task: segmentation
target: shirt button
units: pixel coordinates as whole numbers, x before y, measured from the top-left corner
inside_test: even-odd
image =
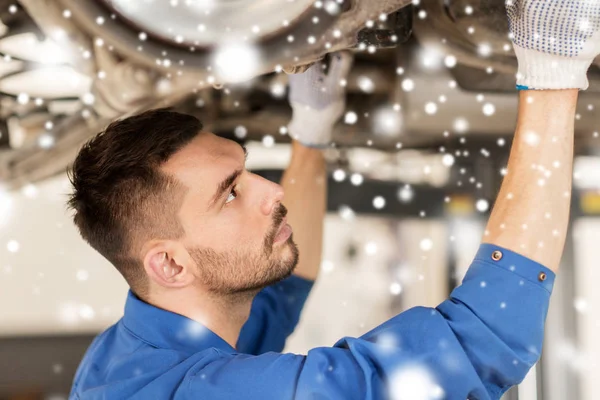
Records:
[[[503,257],[501,256],[503,256],[501,251],[496,250],[496,251],[493,252],[491,256],[493,260],[498,261]]]
[[[547,277],[546,273],[542,272],[540,272],[538,276],[538,280],[541,281],[545,281]]]

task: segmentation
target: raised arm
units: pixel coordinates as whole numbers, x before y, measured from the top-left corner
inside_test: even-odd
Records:
[[[314,64],[303,73],[290,75],[289,80],[290,85],[289,100],[294,114],[289,125],[289,134],[292,138],[292,158],[289,166],[285,172],[281,182],[285,193],[284,204],[288,210],[288,221],[293,230],[293,237],[299,249],[299,262],[294,272],[298,276],[314,281],[318,274],[322,256],[323,225],[326,208],[327,184],[326,163],[321,149],[329,147],[332,135],[333,126],[341,116],[345,107],[345,80],[352,63],[352,56],[347,50],[329,55],[331,60],[327,73],[323,71],[324,62],[320,61]]]
[[[293,140],[291,161],[282,178],[281,184],[285,193],[284,204],[288,210],[287,219],[293,230],[293,238],[299,249],[299,262],[293,273],[303,278],[315,281],[321,265],[324,220],[326,209],[327,183],[327,176],[325,160],[321,150],[304,146],[300,142]]]
[[[556,272],[562,255],[565,242],[570,210],[573,157],[574,120],[578,89],[570,90],[524,90],[519,93],[519,116],[506,174],[484,234],[483,242],[500,245],[538,262]]]
[[[437,306],[437,310],[444,316],[480,379],[485,391],[475,387],[471,394],[478,398],[498,399],[512,386],[521,382],[531,367],[539,360],[543,341],[544,326],[555,275],[562,255],[569,216],[573,154],[573,135],[575,107],[578,90],[523,90],[519,95],[519,116],[506,174],[484,234],[483,242],[461,285],[451,292],[450,299]]]
[[[506,2],[513,45],[518,61],[517,87],[520,91],[518,120],[505,177],[484,234],[482,246],[462,285],[455,289],[448,300],[437,307],[447,320],[492,398],[497,398],[513,384],[520,382],[529,368],[539,359],[543,338],[543,331],[550,295],[563,251],[568,224],[571,196],[575,108],[579,90],[588,88],[587,71],[592,61],[600,52],[600,0],[566,0],[560,1],[510,0]]]
[[[506,2],[513,45],[519,64],[517,87],[521,90],[519,102],[519,115],[506,175],[482,241],[497,244],[518,252],[546,266],[552,270],[557,271],[565,243],[570,207],[572,176],[575,108],[579,89],[588,89],[587,71],[592,61],[600,52],[600,0],[568,0],[552,2],[535,0],[511,0]]]

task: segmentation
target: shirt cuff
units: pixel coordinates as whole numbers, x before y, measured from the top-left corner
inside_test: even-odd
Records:
[[[543,288],[551,295],[553,288],[556,275],[552,270],[533,260],[520,254],[500,246],[494,244],[482,243],[479,248],[474,260],[487,263],[520,276],[532,283]]]

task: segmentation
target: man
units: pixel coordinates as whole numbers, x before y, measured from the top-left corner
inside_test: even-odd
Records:
[[[400,314],[359,338],[344,337],[332,347],[314,348],[307,355],[279,354],[298,317],[316,275],[320,259],[325,195],[324,162],[318,151],[294,142],[292,160],[280,187],[244,170],[244,150],[235,143],[203,131],[195,118],[162,110],[150,112],[114,123],[82,149],[74,164],[71,179],[75,189],[70,205],[76,210],[75,221],[84,239],[116,266],[131,286],[123,318],[96,338],[88,350],[74,379],[71,397],[75,399],[193,399],[498,399],[507,389],[521,381],[540,355],[548,302],[563,249],[568,222],[572,164],[574,117],[578,89],[587,89],[586,70],[600,50],[600,0],[524,1],[507,1],[513,43],[519,62],[519,115],[508,168],[480,248],[462,284],[437,308],[416,307]],[[346,73],[342,54],[330,67],[331,80],[321,73],[319,63],[300,76],[292,77],[290,99],[295,110],[289,133],[307,145],[326,145],[331,127],[342,111],[337,83]]]

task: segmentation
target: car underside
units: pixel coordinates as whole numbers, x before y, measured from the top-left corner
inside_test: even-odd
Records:
[[[168,107],[200,117],[206,130],[241,141],[289,143],[285,127],[292,115],[286,100],[287,74],[302,72],[313,63],[340,49],[354,52],[355,61],[347,83],[347,115],[334,128],[335,147],[352,159],[352,150],[365,149],[382,153],[383,164],[397,159],[398,152],[439,153],[440,146],[450,150],[462,147],[475,151],[495,145],[499,136],[510,140],[516,117],[514,86],[517,63],[508,37],[503,0],[331,0],[323,1],[301,0],[168,0],[21,0],[18,4],[8,1],[0,2],[3,35],[0,39],[0,54],[5,58],[0,74],[0,179],[6,187],[15,188],[64,172],[81,145],[113,120],[156,107]],[[592,149],[597,138],[590,112],[597,106],[594,94],[599,88],[596,66],[590,77],[590,90],[583,94],[576,126],[579,148]]]

